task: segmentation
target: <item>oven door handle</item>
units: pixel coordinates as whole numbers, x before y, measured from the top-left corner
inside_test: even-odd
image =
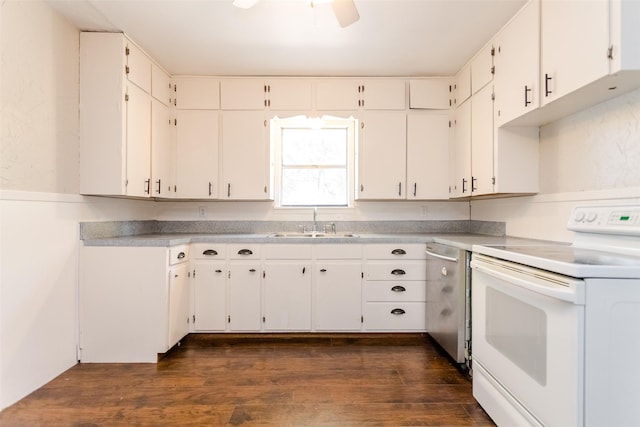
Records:
[[[450,257],[436,253],[435,253],[428,250],[425,251],[427,255],[432,256],[439,259],[452,262],[458,262],[458,259],[453,257]]]
[[[576,291],[574,284],[582,281],[567,279],[565,284],[555,283],[540,277],[533,277],[522,271],[514,270],[508,273],[497,270],[495,267],[488,267],[475,260],[471,262],[471,267],[476,270],[519,287],[553,298],[576,304],[584,304],[583,300]]]

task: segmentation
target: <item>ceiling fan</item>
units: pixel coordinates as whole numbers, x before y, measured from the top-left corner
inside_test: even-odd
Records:
[[[312,8],[315,4],[331,2],[332,7],[335,15],[341,27],[346,27],[358,21],[360,16],[353,0],[310,0],[309,2]],[[234,0],[233,5],[240,8],[248,9],[254,6],[259,0]]]

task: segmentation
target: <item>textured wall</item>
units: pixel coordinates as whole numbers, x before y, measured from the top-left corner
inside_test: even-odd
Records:
[[[0,121],[1,125],[1,185],[2,189],[65,193],[78,193],[78,88],[79,32],[74,26],[52,11],[49,6],[40,1],[20,1],[10,0],[2,2],[1,72],[2,76]]]

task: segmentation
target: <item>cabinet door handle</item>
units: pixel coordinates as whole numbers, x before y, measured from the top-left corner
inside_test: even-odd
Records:
[[[462,180],[462,192],[463,194],[467,191],[466,189],[466,185],[467,181],[464,177]]]
[[[391,271],[392,276],[393,275],[404,275],[407,273],[404,270],[400,269],[395,269]]]
[[[406,255],[406,251],[403,249],[395,249],[391,251],[391,254],[396,255]]]
[[[529,100],[529,93],[533,90],[526,85],[524,87],[524,106],[527,107],[533,102]]]
[[[549,74],[545,74],[545,97],[549,97],[548,96],[553,93],[549,88],[549,83],[552,78]]]
[[[417,195],[417,183],[414,183],[413,196],[416,197]]]
[[[324,269],[320,269],[320,272],[324,273],[324,272],[328,271],[327,270],[323,268]]]
[[[393,286],[391,289],[391,291],[396,292],[405,292],[406,290],[406,288],[402,286],[398,285],[397,286]]]
[[[306,267],[303,267],[302,272],[303,276],[304,275],[306,271]]]
[[[145,191],[144,189],[145,194],[150,194],[150,179],[146,179],[148,180],[145,180]]]
[[[477,179],[476,177],[472,177],[472,186],[471,191],[473,192],[477,191],[477,187],[476,185]]]
[[[257,269],[250,269],[249,272],[253,272],[252,273],[257,271],[255,270]]]
[[[213,183],[209,182],[209,196],[212,196],[212,184]]]
[[[208,256],[213,256],[218,255],[218,252],[216,250],[210,249],[204,250],[202,254]]]
[[[396,308],[392,310],[391,311],[390,313],[394,315],[402,315],[406,313],[405,310],[404,310],[400,308]]]
[[[230,197],[231,184],[229,182],[228,185],[228,197]]]
[[[159,179],[156,181],[157,187],[157,194],[161,194],[161,179]]]
[[[222,273],[222,270],[218,269],[216,269],[215,272],[218,273]]]
[[[237,252],[238,255],[251,255],[254,253],[249,249],[242,249]]]
[[[402,194],[402,184],[403,183],[399,182],[399,191],[398,195],[401,196]]]
[[[185,258],[186,256],[187,255],[183,252],[181,252],[177,255],[177,259],[179,259],[180,260]]]

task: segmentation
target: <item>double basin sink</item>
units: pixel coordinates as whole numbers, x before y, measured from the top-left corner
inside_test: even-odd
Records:
[[[335,233],[313,232],[283,232],[279,233],[273,233],[268,237],[287,238],[352,238],[359,237],[358,235],[351,233]]]

